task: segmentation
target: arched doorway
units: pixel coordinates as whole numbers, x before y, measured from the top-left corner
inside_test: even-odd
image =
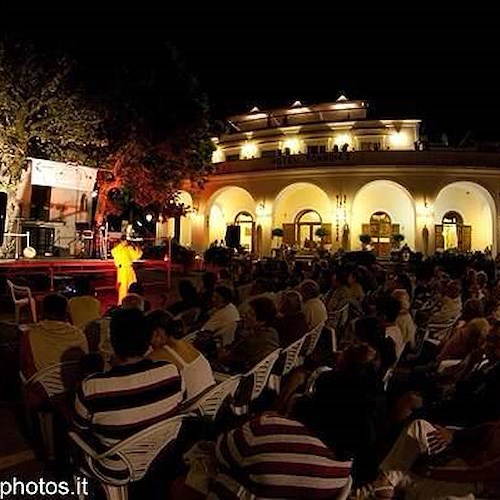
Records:
[[[309,208],[298,213],[295,219],[296,233],[296,240],[300,247],[309,248],[314,248],[316,245],[316,240],[320,240],[315,235],[316,230],[322,227],[322,220],[320,214],[316,211]]]
[[[255,223],[253,217],[249,212],[245,211],[241,211],[236,215],[234,223],[240,227],[240,244],[243,248],[249,252],[252,252],[254,247],[254,233]]]
[[[398,232],[399,226],[392,224],[391,217],[385,212],[381,211],[377,211],[370,216],[370,229],[369,233],[372,238],[372,244],[377,256],[386,255],[390,253],[391,245],[391,238],[392,234]]]
[[[464,225],[463,217],[457,211],[449,211],[443,215],[441,226],[437,225],[436,228],[436,247],[446,250],[451,249],[455,249],[461,251],[470,251],[471,247],[471,227]]]
[[[331,244],[333,205],[324,190],[314,184],[305,182],[298,182],[289,185],[284,188],[276,195],[273,213],[273,228],[282,228],[284,232],[283,239],[283,244],[304,246],[305,240],[313,242],[320,239],[314,235],[317,227],[323,227],[328,235],[323,243]]]
[[[435,250],[443,250],[454,248],[460,251],[484,251],[487,246],[496,254],[496,211],[494,199],[487,189],[477,183],[468,181],[458,181],[447,185],[439,192],[434,203]]]
[[[379,255],[385,255],[390,252],[392,235],[398,233],[404,235],[404,240],[411,248],[415,248],[415,238],[416,216],[415,203],[412,195],[403,185],[391,180],[376,180],[363,185],[356,194],[350,208],[351,220],[350,226],[353,239],[360,246],[359,238],[360,234],[369,234],[375,242],[379,242],[377,250]],[[382,216],[372,217],[380,212],[388,217]]]
[[[217,241],[224,241],[226,233],[227,226],[238,223],[237,219],[241,215],[246,214],[246,219],[249,215],[254,221],[256,203],[251,194],[246,190],[237,186],[227,186],[216,191],[210,198],[207,204],[208,214],[208,219],[207,223],[208,229],[208,240],[207,244]],[[244,238],[244,228],[241,227],[240,239],[240,244],[243,244],[241,240]],[[241,219],[242,223],[249,222]]]

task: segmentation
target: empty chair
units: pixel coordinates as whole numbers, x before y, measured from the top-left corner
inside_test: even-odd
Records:
[[[16,285],[11,281],[7,279],[7,283],[10,289],[12,298],[14,302],[15,308],[15,319],[16,325],[20,325],[20,314],[21,308],[25,306],[29,306],[30,308],[32,318],[32,322],[36,323],[37,321],[36,304],[35,300],[32,296],[30,288],[26,286],[22,286]]]

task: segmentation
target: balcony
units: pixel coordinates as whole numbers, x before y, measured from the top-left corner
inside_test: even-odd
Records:
[[[298,168],[361,166],[397,166],[401,165],[416,166],[470,167],[483,167],[500,168],[500,153],[491,153],[454,150],[446,150],[444,151],[365,151],[343,152],[328,152],[315,155],[308,154],[288,155],[278,156],[274,158],[261,158],[245,160],[229,161],[216,164],[216,175],[244,172],[251,172],[271,170],[282,170]]]

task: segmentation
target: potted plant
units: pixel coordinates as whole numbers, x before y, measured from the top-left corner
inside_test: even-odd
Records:
[[[366,248],[371,242],[371,236],[368,234],[361,234],[359,237],[359,239],[362,244],[363,250],[366,250]]]
[[[329,235],[329,231],[326,228],[320,227],[315,231],[315,236],[319,237],[321,241],[320,242],[320,247],[323,248],[324,246],[324,239]]]
[[[395,249],[399,249],[402,241],[405,239],[404,235],[400,234],[401,233],[397,233],[392,235],[392,239],[393,243]]]

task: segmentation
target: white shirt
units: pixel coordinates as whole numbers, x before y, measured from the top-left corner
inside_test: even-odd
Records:
[[[395,344],[396,356],[399,361],[399,359],[404,349],[405,345],[402,334],[400,329],[396,324],[391,326],[387,326],[385,331],[386,337],[390,337],[394,342]]]
[[[203,325],[202,330],[212,331],[215,335],[224,333],[224,336],[229,338],[223,339],[223,344],[226,345],[234,340],[234,332],[236,329],[237,323],[240,319],[240,315],[235,305],[230,303],[220,309],[216,310],[207,322]],[[232,330],[232,339],[230,339],[231,335],[230,333],[226,334],[226,332],[230,332]]]
[[[211,386],[215,385],[212,369],[207,359],[201,354],[194,360],[188,363],[174,350],[165,344],[163,347],[173,357],[177,360],[182,367],[179,370],[185,385],[186,391],[186,399],[191,399],[197,396],[206,389]]]
[[[324,322],[328,319],[328,314],[324,302],[318,297],[307,300],[303,306],[303,311],[305,315],[308,326],[310,330],[317,326],[319,323]]]

